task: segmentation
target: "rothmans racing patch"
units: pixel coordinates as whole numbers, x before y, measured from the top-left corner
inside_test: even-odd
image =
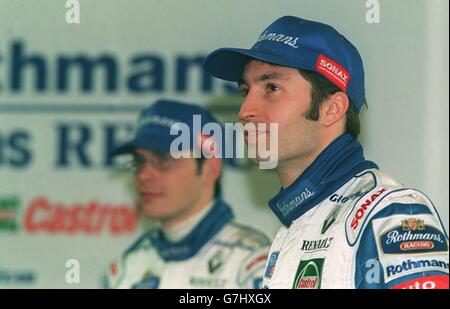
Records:
[[[387,218],[381,218],[372,220],[372,225],[375,237],[379,260],[382,265],[386,283],[402,276],[414,273],[429,271],[440,271],[444,273],[448,273],[449,262],[448,251],[448,240],[444,234],[440,229],[436,220],[431,214],[409,215],[401,214],[403,215],[394,215]]]

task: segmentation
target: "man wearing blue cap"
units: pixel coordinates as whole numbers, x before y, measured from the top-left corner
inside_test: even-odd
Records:
[[[376,164],[364,158],[362,146],[356,141],[360,128],[358,113],[365,104],[364,74],[363,63],[358,51],[348,40],[329,25],[286,15],[278,19],[262,32],[251,49],[224,48],[214,51],[205,59],[204,68],[213,76],[238,83],[244,98],[239,115],[243,123],[278,123],[278,164],[276,168],[282,187],[279,193],[269,201],[269,205],[283,225],[272,243],[263,282],[264,287],[271,288],[448,288],[448,237],[432,202],[421,192],[405,187],[378,169]],[[269,132],[258,132],[258,136],[247,143],[267,138]]]
[[[255,288],[260,286],[270,241],[265,235],[249,227],[236,223],[231,208],[222,198],[219,180],[222,168],[221,156],[196,156],[206,136],[197,131],[199,136],[191,136],[190,140],[194,141],[182,156],[174,155],[172,145],[180,138],[177,128],[186,127],[194,134],[195,116],[204,124],[219,124],[210,112],[198,106],[169,100],[160,100],[141,112],[135,137],[130,141],[113,151],[113,155],[132,154],[135,174],[135,185],[139,197],[138,208],[143,216],[161,221],[162,228],[147,232],[116,261],[111,264],[106,280],[106,286],[112,288]],[[218,151],[209,145],[207,151]]]

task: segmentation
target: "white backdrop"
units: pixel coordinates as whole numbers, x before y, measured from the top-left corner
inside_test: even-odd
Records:
[[[28,1],[24,0],[0,0],[0,287],[29,287],[94,288],[100,286],[100,272],[138,236],[140,229],[133,224],[131,211],[133,198],[127,177],[113,169],[104,161],[109,146],[126,138],[130,133],[139,109],[161,97],[177,98],[207,105],[223,120],[235,120],[240,98],[225,96],[224,82],[215,79],[211,84],[201,82],[200,59],[218,47],[250,47],[261,31],[276,18],[285,15],[294,15],[332,24],[357,46],[365,63],[368,110],[362,114],[362,141],[366,156],[406,185],[426,192],[435,203],[448,231],[448,144],[448,2],[444,0],[414,0],[392,1],[338,0],[302,1],[236,0],[218,1],[196,0],[181,1],[173,0],[80,0],[80,24],[66,24],[65,1],[55,0]],[[241,219],[263,228],[273,236],[279,223],[264,204],[278,189],[277,178],[271,173],[254,169],[249,172],[227,169],[223,178],[225,195]],[[94,61],[102,55],[109,66],[108,74],[92,65],[91,81],[81,78],[77,68],[70,69],[66,86],[63,79],[64,64],[81,58]],[[67,284],[65,262],[76,258],[80,264],[80,284]],[[366,23],[367,4],[379,3],[380,23]],[[78,207],[85,210],[83,224],[72,225],[70,211]],[[33,201],[40,196],[51,204],[37,206]],[[47,221],[54,222],[33,231],[33,225]],[[81,80],[87,83],[83,91]]]

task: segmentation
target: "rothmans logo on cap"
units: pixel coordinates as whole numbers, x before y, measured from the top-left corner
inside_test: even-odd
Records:
[[[156,125],[165,126],[170,128],[170,127],[178,122],[176,120],[169,118],[156,115],[152,115],[150,116],[143,117],[139,120],[138,124],[138,128],[141,128],[147,125]]]
[[[282,43],[290,46],[294,48],[298,48],[297,42],[299,39],[299,37],[295,37],[289,36],[285,34],[279,33],[271,33],[263,32],[265,33],[261,34],[257,41],[257,42],[266,41],[274,41]]]

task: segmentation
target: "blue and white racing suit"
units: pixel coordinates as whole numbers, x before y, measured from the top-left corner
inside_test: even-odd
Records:
[[[167,241],[160,229],[147,232],[116,261],[111,264],[104,285],[109,288],[252,288],[260,288],[270,240],[262,233],[252,228],[236,223],[230,207],[219,198],[208,213],[192,231],[183,239],[174,243]]]
[[[448,238],[435,208],[430,200],[422,192],[404,187],[387,175],[379,171],[375,164],[364,159],[361,145],[350,136],[345,134],[338,138],[324,150],[299,178],[289,187],[281,190],[268,204],[284,225],[276,235],[270,250],[263,281],[264,288],[448,288]]]

